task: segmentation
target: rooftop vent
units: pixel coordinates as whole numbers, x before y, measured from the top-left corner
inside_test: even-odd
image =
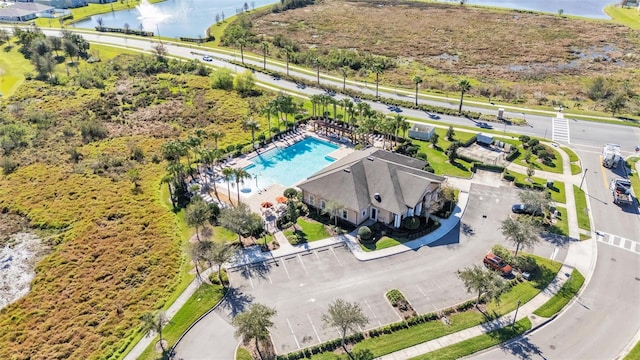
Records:
[[[345,172],[350,173],[351,172],[350,168],[347,168],[343,169]]]
[[[375,193],[374,195],[374,199],[378,202],[381,202],[381,197],[379,193]]]
[[[367,159],[371,161],[372,161],[376,158],[372,156],[368,156]]]

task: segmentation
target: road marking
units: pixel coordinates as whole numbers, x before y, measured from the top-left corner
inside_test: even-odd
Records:
[[[554,117],[552,120],[552,140],[558,142],[566,142],[568,145],[570,142],[570,138],[569,123],[567,119]]]
[[[423,297],[424,297],[428,300],[426,301],[430,301],[429,297],[426,294],[421,287],[416,284],[417,289],[422,293]]]
[[[432,281],[436,286],[438,289],[442,289],[440,285],[436,282],[434,282],[436,281],[432,279]]]
[[[317,259],[320,259],[318,252],[320,251],[314,251],[314,253]]]
[[[617,247],[623,250],[631,252],[636,254],[640,254],[640,243],[636,241],[612,234],[600,231],[596,231],[596,235],[597,241],[611,246]]]
[[[251,273],[250,273],[248,265],[245,265],[245,269],[246,269],[247,276],[249,280],[251,287],[254,288],[254,285],[252,281]]]
[[[307,312],[307,317],[315,334],[317,338],[319,343],[323,343],[322,342],[318,333],[308,313]]]
[[[369,309],[373,315],[374,319],[378,322],[379,326],[382,326],[382,324],[378,318],[376,314],[371,307],[365,297],[364,301],[366,305]]]
[[[281,259],[284,269],[289,280],[291,280],[288,270],[285,263],[283,259]]]
[[[291,334],[293,337],[295,341],[298,348],[299,349],[301,348],[299,343],[294,332],[290,322],[288,318],[286,318],[286,320],[291,332]]]
[[[551,260],[555,260],[556,257],[558,253],[558,247],[555,247],[550,257]]]
[[[601,155],[599,158],[600,168],[600,169],[602,176],[603,182],[605,189],[609,189],[609,183],[607,182],[606,169],[603,164],[602,159],[603,159]]]
[[[302,266],[305,273],[306,274],[308,275],[308,273],[304,264],[301,257],[298,255],[297,257]]]
[[[331,251],[335,257],[339,265],[342,266],[342,264],[338,257],[337,256],[337,255],[333,249],[333,247],[329,249],[331,250]]]

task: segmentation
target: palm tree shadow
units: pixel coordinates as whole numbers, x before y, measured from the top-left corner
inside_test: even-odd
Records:
[[[224,299],[220,305],[220,309],[228,313],[224,314],[232,318],[236,315],[246,310],[249,304],[253,301],[254,297],[252,295],[246,294],[242,291],[242,288],[231,287],[228,288]]]

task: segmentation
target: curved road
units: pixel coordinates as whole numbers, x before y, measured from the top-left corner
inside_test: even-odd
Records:
[[[621,209],[611,204],[606,184],[610,177],[624,175],[601,168],[598,155],[604,143],[613,142],[621,144],[625,155],[631,154],[635,146],[640,145],[640,129],[621,125],[604,124],[571,119],[552,121],[553,113],[529,110],[523,115],[521,109],[506,107],[508,117],[524,116],[530,127],[504,127],[504,132],[540,136],[561,143],[572,145],[582,157],[586,183],[589,189],[591,211],[596,229],[607,231],[598,240],[598,261],[593,277],[579,299],[555,321],[518,341],[478,356],[478,358],[523,358],[560,359],[573,358],[596,359],[614,359],[637,333],[640,320],[640,309],[635,304],[640,296],[640,264],[639,260],[640,244],[636,246],[637,252],[625,248],[640,240],[640,226],[637,209]],[[178,348],[178,357],[189,354],[189,359],[214,358],[209,336],[217,338],[216,331],[223,331],[226,335],[231,329],[219,321],[225,319],[214,311],[211,316],[218,316],[218,325],[202,323],[208,330],[194,331],[200,335],[188,334]],[[239,56],[225,50],[185,47],[165,42],[169,55],[185,58],[201,58],[205,53],[214,57],[213,65],[226,67],[241,72],[242,67],[230,64],[230,60],[238,60]],[[143,39],[125,38],[93,33],[82,33],[88,41],[147,51],[151,51],[154,42]],[[435,124],[473,126],[474,122],[465,118],[442,116],[435,120],[422,111],[403,109],[403,115],[429,121]],[[258,82],[267,87],[272,84],[301,96],[324,92],[314,88],[298,89],[294,83],[274,79],[264,74],[256,73]],[[394,257],[377,263],[379,267],[393,266],[391,284],[403,273],[396,266],[415,272],[402,266],[404,257]],[[380,87],[380,97],[402,97],[411,101],[413,92]],[[443,106],[456,107],[458,100],[421,96],[420,102]],[[375,94],[374,85],[348,81],[349,88],[370,94]],[[290,74],[312,81],[316,79],[314,71],[291,67]],[[476,258],[487,246],[471,246],[475,254],[461,257],[456,267],[469,262],[468,258]],[[342,79],[322,75],[320,83],[342,88]],[[477,108],[468,100],[463,108],[495,115],[496,109]],[[245,55],[245,61],[257,66],[262,66],[262,57]],[[268,69],[285,72],[284,66],[268,62]],[[384,104],[369,102],[374,109],[389,113]],[[452,255],[445,246],[439,248],[445,258]],[[430,253],[419,254],[422,263],[434,249],[430,249]],[[44,30],[49,35],[59,35],[59,30]],[[225,336],[224,346],[229,346],[228,336]],[[270,301],[267,296],[263,301],[269,305]],[[434,257],[435,264],[443,259]],[[193,355],[186,348],[197,351]],[[424,269],[428,270],[430,265],[424,264]],[[321,293],[328,289],[318,288]]]

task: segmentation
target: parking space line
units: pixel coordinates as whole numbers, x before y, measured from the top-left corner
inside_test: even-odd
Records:
[[[245,265],[245,268],[247,275],[248,278],[251,286],[253,290],[254,286],[251,276],[251,273],[250,273],[248,265]]]
[[[342,264],[337,255],[333,249],[333,247],[329,249],[331,250],[331,251],[335,257],[339,265],[342,266]]]
[[[320,252],[318,251],[314,251],[314,253],[317,259],[320,259],[318,253]],[[325,249],[324,251],[326,251]]]
[[[442,289],[440,285],[434,280],[432,278],[432,281],[436,286],[438,289]]]
[[[286,320],[291,332],[291,334],[293,337],[295,341],[298,348],[299,349],[301,348],[296,336],[294,332],[290,322],[288,318],[286,318]]]
[[[301,257],[298,255],[297,257],[302,266],[305,273],[306,274],[308,275],[308,273],[304,264]]]
[[[558,253],[558,247],[555,247],[550,257],[551,260],[555,260],[556,257]]]
[[[382,324],[378,318],[376,314],[371,307],[365,298],[364,300],[365,304],[369,309],[371,313],[372,313],[374,318],[378,323],[379,326],[382,326]]]
[[[322,343],[321,339],[310,317],[308,313],[307,312],[307,317],[315,334],[317,338],[319,343]]]
[[[283,266],[284,269],[289,280],[291,280],[288,270],[285,263],[283,259],[281,259]]]
[[[430,301],[429,297],[426,294],[421,287],[416,284],[415,286],[417,287],[417,288],[426,299],[428,301]]]

